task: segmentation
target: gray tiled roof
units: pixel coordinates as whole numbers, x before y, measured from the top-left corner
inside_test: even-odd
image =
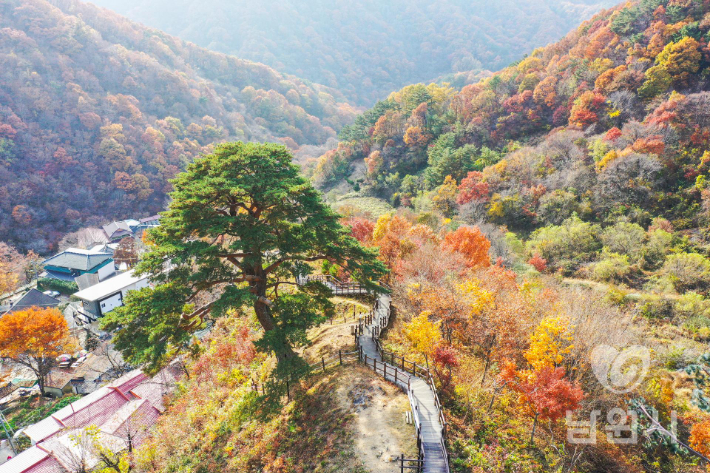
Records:
[[[113,257],[109,254],[99,253],[95,254],[75,253],[68,250],[58,254],[44,261],[44,266],[49,265],[83,271],[88,271],[99,265],[107,260]]]
[[[143,224],[144,223],[152,222],[155,221],[159,221],[160,217],[159,215],[155,215],[140,219],[139,222]]]
[[[130,227],[125,221],[115,222],[115,221],[111,223],[102,227],[104,231],[109,238],[112,238],[115,233],[119,232],[123,233],[127,232],[129,234],[133,232]]]
[[[36,289],[31,289],[27,293],[14,304],[12,306],[7,312],[14,312],[26,309],[33,306],[44,308],[49,307],[56,307],[60,304],[59,300],[45,294]]]

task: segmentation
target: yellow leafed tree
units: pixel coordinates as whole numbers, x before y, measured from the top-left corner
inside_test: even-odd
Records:
[[[493,307],[495,300],[493,293],[482,288],[479,281],[475,279],[469,279],[458,285],[456,289],[459,294],[464,298],[470,309],[470,316],[476,316],[481,315],[484,311]]]
[[[433,353],[434,349],[441,341],[441,332],[439,327],[439,323],[430,320],[431,311],[422,311],[419,315],[414,317],[411,322],[405,324],[403,332],[416,352],[429,356]]]
[[[561,317],[549,316],[541,321],[531,336],[530,345],[524,355],[526,359],[535,372],[539,372],[546,368],[554,368],[560,365],[564,360],[564,356],[570,353],[573,348],[573,342],[572,330],[568,321]]]

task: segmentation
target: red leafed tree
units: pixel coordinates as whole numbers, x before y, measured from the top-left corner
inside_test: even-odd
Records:
[[[490,266],[489,250],[491,245],[488,239],[483,234],[478,227],[460,227],[455,231],[447,234],[443,243],[444,248],[460,253],[465,257],[467,266],[472,267],[478,267],[476,266],[486,267]]]
[[[0,123],[0,136],[8,137],[13,139],[17,132],[11,125],[2,123],[1,125]]]
[[[459,365],[456,351],[453,347],[446,345],[438,345],[435,349],[433,355],[433,364],[434,370],[442,385],[442,389],[445,391],[449,390],[452,386],[452,376],[451,369]]]
[[[604,96],[596,92],[586,91],[575,101],[571,111],[570,124],[583,128],[588,126],[598,121],[598,113],[600,111],[606,100]]]
[[[623,135],[620,129],[616,127],[614,127],[607,131],[605,135],[605,140],[610,141],[614,141]]]
[[[343,222],[343,224],[350,227],[352,236],[362,243],[368,244],[372,242],[372,236],[375,224],[375,223],[367,219],[358,217],[354,217]]]
[[[489,187],[488,183],[482,182],[483,172],[474,171],[468,173],[467,177],[463,179],[458,187],[459,193],[456,200],[458,204],[464,204],[472,201],[485,202],[489,200]]]
[[[537,271],[542,272],[547,268],[547,260],[543,258],[538,254],[535,254],[533,257],[528,260],[528,264],[532,265]]]
[[[579,408],[579,404],[585,395],[577,383],[573,383],[565,378],[565,369],[561,367],[554,368],[550,367],[544,368],[538,372],[518,371],[515,364],[509,361],[504,364],[501,377],[509,387],[520,394],[521,400],[534,418],[530,442],[533,443],[538,419],[556,421],[565,416],[567,411],[572,411]]]

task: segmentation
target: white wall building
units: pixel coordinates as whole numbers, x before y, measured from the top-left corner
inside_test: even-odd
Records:
[[[123,305],[123,301],[127,293],[131,291],[143,288],[148,286],[148,276],[135,276],[131,270],[113,277],[95,285],[89,287],[74,294],[78,298],[82,301],[82,305],[85,311],[89,312],[97,317],[100,317],[114,309]]]

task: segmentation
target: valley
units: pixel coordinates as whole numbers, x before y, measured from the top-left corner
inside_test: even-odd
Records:
[[[342,472],[569,473],[703,473],[710,465],[710,4],[697,0],[634,0],[623,4],[518,0],[494,5],[450,1],[378,2],[151,2],[7,0],[0,7],[0,215],[0,408],[6,417],[0,449],[13,453],[0,472],[39,472],[43,461],[60,473]]]

